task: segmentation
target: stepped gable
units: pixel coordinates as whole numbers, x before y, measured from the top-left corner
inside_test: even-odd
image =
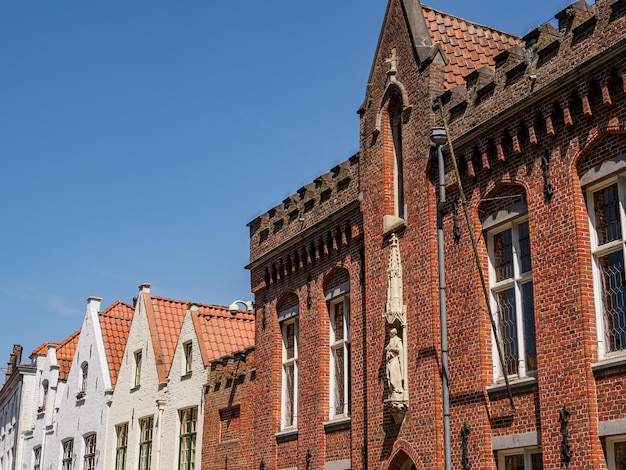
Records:
[[[115,385],[121,364],[134,313],[134,309],[129,305],[120,301],[116,301],[99,314],[100,322],[112,385]]]
[[[59,344],[56,349],[56,355],[59,368],[59,380],[66,381],[72,364],[74,355],[76,351],[81,330],[79,329]]]
[[[466,74],[463,82],[433,98],[432,103],[438,117],[442,105],[455,146],[455,152],[464,163],[462,176],[474,178],[481,169],[490,170],[496,165],[536,147],[557,134],[560,128],[570,128],[580,119],[592,119],[599,114],[602,108],[616,105],[626,92],[626,64],[620,52],[626,44],[626,8],[624,0],[598,0],[592,5],[579,0],[555,14],[556,27],[549,23],[542,24],[524,36],[521,44],[516,44],[494,57],[494,64],[486,65]],[[451,57],[456,53],[446,52],[446,59]],[[468,54],[462,50],[455,55]]]
[[[359,183],[358,179],[359,157],[358,153],[347,160],[332,168],[329,172],[322,175],[300,189],[281,203],[248,223],[250,230],[250,261],[253,263],[276,248],[290,242],[293,238],[311,230],[321,222],[328,222],[335,213],[358,201],[359,195]]]
[[[439,44],[446,60],[444,89],[450,89],[458,85],[464,86],[466,76],[484,66],[494,67],[496,57],[504,51],[515,46],[522,47],[525,42],[518,36],[509,34],[444,13],[426,5],[422,4],[422,8],[427,27],[433,44]]]
[[[219,357],[254,346],[254,314],[242,311],[232,316],[227,307],[212,305],[190,304],[190,308],[196,313],[194,320],[196,324],[196,330],[202,342],[204,361],[205,365]]]

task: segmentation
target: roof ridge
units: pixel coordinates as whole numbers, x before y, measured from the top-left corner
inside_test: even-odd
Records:
[[[166,297],[158,296],[151,295],[151,299],[183,304],[187,305],[191,303],[201,307],[209,307],[219,309],[223,309],[228,311],[228,307],[223,305],[211,304],[204,303],[191,300],[187,300],[175,299]]]

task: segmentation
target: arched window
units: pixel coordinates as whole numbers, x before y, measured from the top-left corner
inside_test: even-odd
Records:
[[[83,470],[95,470],[96,466],[96,433],[88,434],[84,439],[85,449]]]
[[[49,385],[49,381],[47,380],[43,380],[41,384],[41,390],[40,405],[37,411],[41,413],[45,411],[48,397]]]
[[[393,166],[394,215],[401,218],[406,218],[405,209],[404,186],[403,158],[402,147],[402,103],[400,99],[396,99],[390,103],[389,114],[392,141],[393,141]]]
[[[80,389],[79,391],[84,393],[87,391],[88,379],[88,364],[89,363],[85,362],[81,365],[82,376],[81,380]]]

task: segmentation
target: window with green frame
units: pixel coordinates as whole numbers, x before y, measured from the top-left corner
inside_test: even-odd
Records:
[[[128,423],[123,423],[116,426],[116,449],[115,466],[115,470],[125,470],[126,466],[127,445],[128,437]]]
[[[196,436],[197,412],[197,408],[196,407],[179,410],[180,424],[179,464],[178,469],[181,470],[193,470],[195,466]]]
[[[139,420],[140,427],[139,470],[150,470],[151,466],[151,453],[152,447],[153,425],[153,415]]]

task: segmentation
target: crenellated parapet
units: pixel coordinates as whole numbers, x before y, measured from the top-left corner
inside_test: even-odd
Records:
[[[626,0],[598,0],[593,6],[581,0],[572,4],[555,15],[556,26],[548,23],[539,26],[524,36],[520,45],[513,46],[497,55],[492,66],[483,66],[464,76],[466,86],[458,85],[433,98],[433,107],[438,117],[442,106],[461,164],[463,176],[473,178],[482,170],[490,171],[497,165],[534,148],[541,158],[543,150],[551,146],[550,139],[559,134],[563,135],[578,124],[605,118],[608,110],[623,101],[626,88]],[[612,127],[625,127],[625,122],[611,122]]]
[[[302,187],[295,193],[276,206],[252,220],[248,225],[250,229],[250,259],[252,263],[276,249],[318,229],[320,223],[327,225],[335,213],[352,204],[358,204],[359,194],[359,153],[336,166],[310,183]],[[314,253],[324,252],[326,245],[332,244],[324,239],[328,237],[341,243],[353,231],[349,226],[330,230],[329,234],[321,237],[319,242],[315,243],[316,247],[312,250],[313,254],[299,255],[297,260],[318,256]]]

